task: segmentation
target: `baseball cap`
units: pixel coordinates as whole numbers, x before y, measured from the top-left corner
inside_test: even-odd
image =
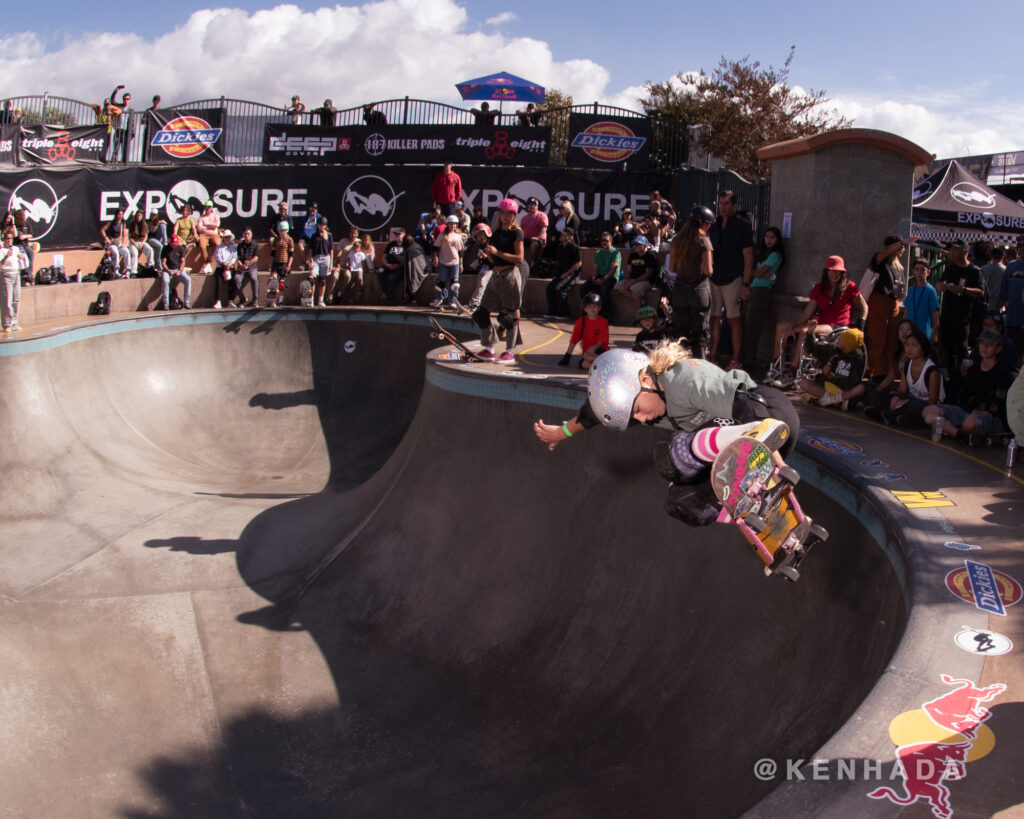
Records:
[[[527,206],[535,206],[535,205],[539,206],[539,200],[535,197],[531,196],[527,198],[526,203]]]
[[[999,332],[993,329],[982,331],[978,338],[979,343],[984,342],[990,343],[994,345],[1002,346],[1003,342],[1003,337]]]
[[[843,258],[837,255],[833,255],[828,257],[825,264],[825,270],[838,270],[844,272],[847,270]]]
[[[946,243],[946,248],[954,248],[954,247],[966,250],[968,249],[968,245],[966,241],[962,239],[956,239],[950,242]]]
[[[644,319],[649,318],[657,318],[657,311],[653,307],[646,305],[638,309],[636,315],[636,322],[639,322]]]
[[[837,342],[837,346],[845,352],[852,353],[859,349],[863,342],[863,332],[855,328],[851,328],[842,332],[839,336]]]
[[[180,243],[180,239],[178,235],[177,234],[173,234],[170,238],[170,244],[173,245],[177,245]]]
[[[650,242],[646,237],[642,235],[637,235],[633,240],[632,244],[635,245],[646,246],[650,246]]]

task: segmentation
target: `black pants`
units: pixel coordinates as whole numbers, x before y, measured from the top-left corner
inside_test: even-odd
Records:
[[[670,302],[672,309],[672,326],[674,334],[688,343],[694,357],[703,358],[708,344],[708,314],[711,302],[710,284],[706,277],[696,280],[685,280],[677,277],[672,286]]]

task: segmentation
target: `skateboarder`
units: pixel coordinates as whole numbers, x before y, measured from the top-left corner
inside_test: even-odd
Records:
[[[599,424],[622,431],[634,423],[645,423],[677,431],[672,440],[657,442],[654,455],[657,470],[670,482],[665,511],[691,526],[713,523],[721,510],[709,483],[710,467],[721,447],[741,434],[755,434],[772,452],[789,453],[799,434],[799,419],[789,399],[778,389],[758,385],[742,370],[725,371],[710,362],[695,358],[677,341],[665,341],[648,356],[641,352],[619,349],[607,352],[596,359],[588,374],[588,399],[574,419],[555,426],[539,420],[534,424],[535,435],[551,449],[567,439]]]

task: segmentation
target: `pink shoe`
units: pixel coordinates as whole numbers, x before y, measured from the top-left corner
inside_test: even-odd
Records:
[[[725,368],[726,373],[727,372],[738,369],[741,369],[742,365],[736,360],[732,360]]]
[[[486,349],[482,349],[477,351],[477,355],[482,359],[486,361],[494,361],[496,358],[494,352]]]
[[[506,351],[497,356],[497,363],[502,364],[513,364],[515,361],[515,355],[510,351]]]

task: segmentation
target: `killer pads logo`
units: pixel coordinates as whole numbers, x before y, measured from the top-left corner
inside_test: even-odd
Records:
[[[152,147],[162,148],[168,155],[178,159],[192,158],[201,154],[214,145],[221,136],[223,129],[211,127],[207,120],[194,116],[179,116],[164,125],[160,130],[155,133],[150,143]]]

